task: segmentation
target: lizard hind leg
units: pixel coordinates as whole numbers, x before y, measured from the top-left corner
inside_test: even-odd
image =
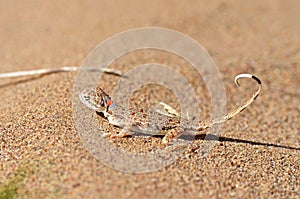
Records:
[[[170,141],[172,141],[172,140],[177,138],[183,134],[184,130],[180,127],[177,127],[173,129],[169,132],[163,137],[162,142],[165,145],[169,145]]]
[[[156,107],[155,111],[160,114],[170,117],[177,117],[181,115],[171,106],[163,102],[160,102]]]

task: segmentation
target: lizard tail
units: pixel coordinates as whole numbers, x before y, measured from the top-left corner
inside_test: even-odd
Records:
[[[239,82],[237,81],[241,78],[250,78],[254,79],[257,83],[258,84],[258,88],[251,98],[250,98],[243,103],[242,105],[238,106],[235,110],[231,111],[223,116],[219,118],[213,120],[209,126],[211,126],[215,124],[218,124],[223,123],[231,119],[237,115],[241,112],[253,102],[259,95],[262,89],[262,87],[260,79],[253,75],[249,74],[240,74],[235,77],[235,82],[237,86],[240,86]]]

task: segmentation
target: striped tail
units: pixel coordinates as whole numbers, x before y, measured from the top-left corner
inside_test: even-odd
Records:
[[[250,78],[254,79],[257,83],[258,84],[258,88],[251,98],[250,98],[247,100],[241,105],[234,110],[217,119],[213,120],[209,126],[211,126],[215,124],[218,124],[223,123],[231,119],[237,115],[250,105],[259,95],[262,89],[262,87],[260,79],[253,75],[249,74],[240,74],[235,77],[235,82],[237,86],[241,86],[240,85],[238,81],[240,78]]]

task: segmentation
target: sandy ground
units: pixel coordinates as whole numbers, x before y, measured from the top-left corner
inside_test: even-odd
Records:
[[[54,74],[36,78],[0,80],[1,101],[0,114],[0,197],[73,198],[230,198],[298,198],[300,191],[299,151],[300,139],[300,110],[299,105],[300,87],[300,5],[299,1],[208,1],[99,1],[17,1],[0,0],[0,72],[4,72],[69,65],[80,65],[89,52],[99,43],[110,36],[132,28],[154,26],[170,28],[181,32],[193,38],[207,49],[220,71],[226,89],[228,110],[249,96],[235,87],[232,80],[235,75],[242,72],[252,73],[260,77],[263,83],[263,93],[253,105],[233,120],[225,124],[220,138],[207,156],[200,159],[196,149],[204,142],[201,138],[194,141],[193,149],[173,164],[157,172],[138,174],[124,173],[105,166],[88,152],[77,133],[74,126],[72,112],[72,88],[77,73]],[[145,63],[152,59],[167,63],[184,66],[180,61],[166,61],[169,56],[158,53],[131,54],[127,59],[120,60],[115,65],[125,70],[136,64]],[[209,94],[202,81],[202,86],[198,87],[197,93],[203,97],[201,117],[209,120],[210,112]],[[145,143],[135,138],[125,138],[114,142],[137,151],[144,148]],[[148,138],[147,143],[160,144],[160,138]],[[157,95],[166,100],[162,92]],[[111,88],[109,82],[104,87]]]

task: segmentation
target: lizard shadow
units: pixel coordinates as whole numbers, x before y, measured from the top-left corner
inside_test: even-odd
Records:
[[[300,150],[300,148],[298,147],[293,147],[276,144],[270,143],[261,142],[245,140],[243,139],[231,138],[222,136],[218,136],[211,134],[207,134],[204,133],[199,135],[194,136],[188,135],[182,135],[181,134],[180,139],[191,140],[195,139],[196,140],[205,140],[223,142],[228,142],[241,143],[259,146],[273,147],[280,148],[288,149],[293,150]],[[163,135],[150,135],[153,137],[163,138],[165,136]],[[146,135],[137,131],[132,131],[135,132],[137,136],[140,135]],[[96,113],[99,115],[99,116],[104,117],[103,113],[99,112]],[[127,137],[131,137],[131,135],[127,135],[129,136],[124,136]]]
[[[202,134],[194,137],[189,135],[182,135],[181,134],[180,139],[191,140],[195,139],[196,140],[205,140],[223,142],[228,142],[241,143],[259,146],[273,147],[280,148],[288,149],[293,150],[300,150],[300,148],[281,145],[277,144],[260,142],[252,141],[241,139],[224,137],[222,136],[218,136],[211,134]],[[165,136],[161,135],[155,135],[152,137],[157,137],[162,138]]]
[[[206,140],[222,142],[228,142],[241,143],[253,145],[260,146],[272,147],[288,149],[293,150],[300,150],[300,148],[281,145],[277,144],[260,142],[255,141],[243,140],[245,139],[230,138],[221,136],[217,136],[212,134],[202,134],[201,135],[197,135],[194,139],[202,140]],[[191,136],[188,136],[184,135],[180,138],[185,139],[191,139]]]

